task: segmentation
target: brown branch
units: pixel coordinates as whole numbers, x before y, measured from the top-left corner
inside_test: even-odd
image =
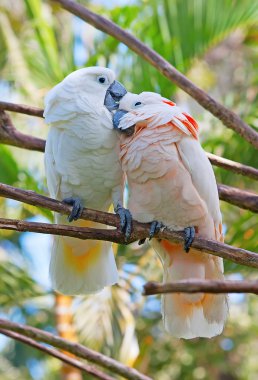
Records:
[[[181,292],[186,293],[196,293],[200,292],[211,293],[251,293],[258,294],[258,281],[226,281],[204,280],[183,280],[169,283],[162,284],[153,282],[149,282],[144,285],[144,290],[143,295],[147,296],[150,295]]]
[[[12,103],[8,102],[0,101],[0,110],[5,111],[3,110],[14,112],[25,114],[29,115],[43,118],[43,114],[44,110],[40,108],[37,107],[20,104]]]
[[[222,157],[217,156],[213,154],[206,152],[206,154],[209,159],[211,163],[211,164],[242,175],[246,176],[255,180],[258,180],[258,169],[230,160]]]
[[[46,343],[75,355],[78,357],[86,359],[91,362],[96,364],[112,372],[120,375],[130,380],[152,380],[151,378],[139,372],[133,368],[131,368],[111,358],[77,343],[71,342],[68,340],[59,337],[53,334],[41,330],[36,328],[12,322],[8,321],[9,320],[0,319],[0,328],[2,329],[14,331],[33,339],[39,341]]]
[[[86,240],[88,239],[99,240],[103,240],[123,244],[127,244],[149,237],[150,223],[145,224],[133,221],[133,227],[130,239],[126,242],[123,234],[119,230],[105,229],[95,229],[65,225],[60,225],[44,223],[29,222],[18,220],[6,219],[0,218],[0,229],[12,230],[22,232],[28,231],[40,233],[67,236]],[[192,245],[192,247],[202,252],[227,259],[236,263],[252,267],[258,268],[258,254],[239,248],[220,243],[216,241],[199,238],[196,237]],[[66,205],[61,202],[39,195],[33,192],[29,192],[24,190],[13,188],[11,186],[0,184],[0,194],[5,193],[2,189],[7,187],[13,189],[10,193],[9,198],[23,201],[29,204],[45,207],[54,211],[59,211],[63,214],[69,214],[71,211],[71,206]],[[119,227],[119,218],[117,215],[89,209],[84,209],[81,218],[87,220],[109,225],[115,227]],[[169,240],[176,243],[183,243],[184,239],[184,233],[172,231],[165,229],[156,234],[156,238]]]
[[[32,150],[44,152],[45,148],[45,140],[34,137],[21,133],[14,127],[10,118],[4,111],[0,111],[0,142],[11,145]],[[247,209],[254,212],[258,212],[258,196],[250,192],[238,189],[224,185],[218,185],[219,195],[221,200],[225,201],[241,208]],[[234,163],[233,168],[233,172],[235,167],[239,166],[247,168],[247,176],[251,172],[253,173],[258,172],[257,170],[251,167],[246,166],[230,161]],[[213,155],[212,156],[216,157],[217,161],[221,160],[225,160]]]
[[[252,252],[239,248],[232,247],[228,245],[219,243],[215,241],[196,238],[192,245],[192,247],[204,252],[218,256],[232,261],[241,264],[253,267],[258,267],[257,264],[258,255]],[[4,184],[0,184],[0,195],[9,198],[29,204],[49,209],[53,211],[68,215],[71,213],[72,207],[65,204],[57,200],[44,196],[38,194],[34,192],[20,189]],[[101,239],[117,242],[125,245],[124,236],[118,230],[98,231],[93,238],[93,230],[82,228],[80,235],[75,232],[76,227],[68,226],[60,226],[60,233],[65,231],[71,235],[75,234],[78,238],[85,238],[97,239],[98,232],[101,233]],[[81,218],[95,222],[109,225],[115,227],[119,228],[119,216],[101,211],[97,211],[90,209],[84,209]],[[132,234],[129,242],[136,241],[148,237],[150,225],[141,223],[134,221]],[[165,230],[157,233],[157,238],[161,238],[173,241],[179,243],[183,243],[183,234],[179,232],[174,232]],[[18,223],[11,221],[6,223],[2,223],[2,228],[6,225],[15,230],[18,228],[24,228],[20,220]],[[69,228],[71,232],[67,232]]]
[[[18,147],[27,149],[29,150],[44,151],[45,147],[45,141],[42,139],[30,136],[22,133],[17,130],[14,126],[9,116],[4,111],[0,110],[0,142],[6,144]]]
[[[248,191],[240,190],[237,188],[232,187],[224,185],[225,184],[220,184],[218,185],[219,197],[220,199],[227,202],[239,207],[245,209],[249,210],[255,213],[258,213],[258,195],[254,193],[252,193]]]
[[[122,42],[137,54],[154,66],[159,71],[170,80],[196,100],[201,105],[215,116],[222,121],[225,126],[234,130],[255,147],[258,148],[258,133],[244,122],[240,117],[219,103],[204,91],[198,87],[188,79],[160,55],[139,40],[130,33],[121,28],[113,22],[89,10],[85,7],[71,0],[51,0],[59,4],[71,13],[77,16],[98,29],[112,36],[119,41]]]
[[[115,380],[115,378],[108,375],[97,369],[93,366],[81,363],[79,360],[74,359],[63,353],[51,348],[42,345],[34,341],[34,340],[16,332],[0,329],[0,333],[5,335],[11,338],[19,341],[30,346],[58,359],[72,367],[76,368],[85,373],[93,375],[96,378],[103,380]]]
[[[14,145],[21,148],[26,148],[31,150],[35,150],[44,152],[45,148],[45,140],[40,139],[18,132],[13,125],[9,117],[5,113],[2,122],[4,125],[0,125],[0,142],[11,145]],[[253,179],[258,180],[258,169],[230,160],[215,155],[207,152],[205,152],[213,166],[214,165],[241,175],[247,176]],[[18,104],[4,102],[0,102],[0,109],[32,115],[33,111],[36,107]],[[43,114],[43,109],[37,109],[38,115]]]
[[[72,207],[57,200],[38,194],[33,191],[20,189],[6,184],[0,183],[0,196],[8,198],[29,204],[34,206],[46,208],[64,215],[68,215],[72,212]],[[113,214],[100,211],[96,211],[88,208],[83,210],[81,217],[81,219],[88,220],[95,222],[109,225],[115,227],[119,227],[119,217]]]

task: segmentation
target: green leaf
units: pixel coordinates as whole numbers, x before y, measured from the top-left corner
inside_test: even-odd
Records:
[[[47,19],[44,13],[44,7],[40,0],[25,0],[25,3],[28,16],[32,22],[35,32],[36,38],[42,53],[44,57],[48,64],[48,70],[51,70],[53,76],[55,76],[57,80],[62,80],[62,73],[60,69],[60,62],[59,60],[57,43],[53,28]]]
[[[18,177],[18,166],[9,149],[4,146],[0,145],[0,182],[2,182],[10,185],[14,184],[17,181]]]

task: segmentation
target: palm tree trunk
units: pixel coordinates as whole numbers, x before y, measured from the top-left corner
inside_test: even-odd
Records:
[[[71,341],[76,342],[77,338],[75,330],[73,324],[72,309],[71,311],[72,301],[72,297],[59,294],[55,293],[55,305],[56,323],[57,331],[60,337],[67,339]],[[79,370],[64,363],[63,362],[61,372],[61,380],[82,380],[83,378],[81,373]],[[71,354],[66,352],[67,356],[74,357]]]

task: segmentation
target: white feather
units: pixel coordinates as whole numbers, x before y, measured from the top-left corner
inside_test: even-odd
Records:
[[[109,69],[98,67],[82,69],[72,73],[50,91],[45,100],[45,119],[51,126],[46,145],[45,164],[48,186],[51,196],[61,200],[68,197],[79,197],[85,206],[90,208],[107,211],[113,201],[122,203],[122,187],[123,177],[117,151],[118,147],[117,135],[113,129],[111,115],[104,105],[104,98],[108,87],[115,79],[114,73]],[[65,258],[64,251],[64,245],[68,242],[73,245],[73,254],[79,256],[85,253],[92,246],[93,242],[61,237],[55,237],[52,252],[50,267],[50,274],[53,286],[56,290],[66,294],[82,294],[99,291],[105,286],[115,284],[118,279],[117,270],[110,243],[105,242],[101,246],[101,252],[97,260],[91,262],[81,271],[76,271]],[[104,74],[108,79],[108,83],[104,86],[97,81],[98,76]],[[65,218],[57,217],[57,221],[67,223]]]
[[[199,142],[192,138],[186,138],[180,140],[177,144],[181,158],[183,162],[190,174],[192,179],[193,184],[201,197],[205,202],[210,213],[214,221],[215,225],[218,225],[222,219],[220,210],[217,186],[215,176],[211,165],[206,155]]]
[[[121,133],[121,158],[123,167],[127,174],[129,186],[129,207],[135,219],[141,222],[162,221],[168,228],[179,230],[189,226],[196,226],[200,236],[212,239],[217,239],[216,229],[221,230],[221,217],[216,182],[210,163],[196,138],[197,132],[197,125],[177,107],[172,104],[166,104],[160,95],[150,93],[137,95],[128,93],[120,103],[120,108],[129,111],[121,120],[120,125],[121,129],[125,129],[132,125],[136,124],[135,133],[130,136]],[[199,337],[212,337],[222,332],[227,315],[227,297],[223,295],[187,294],[177,293],[162,296],[162,313],[166,330],[175,337],[189,339]],[[181,246],[167,243],[153,239],[152,244],[161,259],[164,270],[164,282],[189,279],[223,279],[223,259],[192,250],[186,255]],[[182,123],[186,121],[190,130]]]

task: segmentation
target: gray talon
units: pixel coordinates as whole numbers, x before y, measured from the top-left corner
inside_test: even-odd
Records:
[[[125,241],[127,242],[129,239],[131,235],[132,229],[132,216],[129,210],[119,205],[114,210],[117,215],[119,215],[120,219],[120,229],[125,235]]]
[[[70,205],[74,206],[73,207],[71,214],[68,217],[68,221],[71,222],[80,218],[81,215],[83,210],[83,205],[81,200],[77,197],[68,197],[70,198],[65,198],[63,201],[63,203]]]
[[[190,248],[195,236],[195,228],[193,227],[186,227],[184,230],[184,236],[185,234],[184,243],[184,249],[186,253],[188,253],[190,249]]]
[[[151,224],[149,235],[149,240],[151,240],[154,236],[157,232],[158,233],[163,226],[163,224],[161,222],[157,221],[153,221]]]
[[[162,227],[164,227],[163,223],[157,221],[153,221],[151,224],[149,235],[149,240],[151,240],[155,235],[157,233],[161,230]],[[145,243],[146,239],[145,237],[144,239],[142,239],[138,241],[138,245],[143,245]]]

